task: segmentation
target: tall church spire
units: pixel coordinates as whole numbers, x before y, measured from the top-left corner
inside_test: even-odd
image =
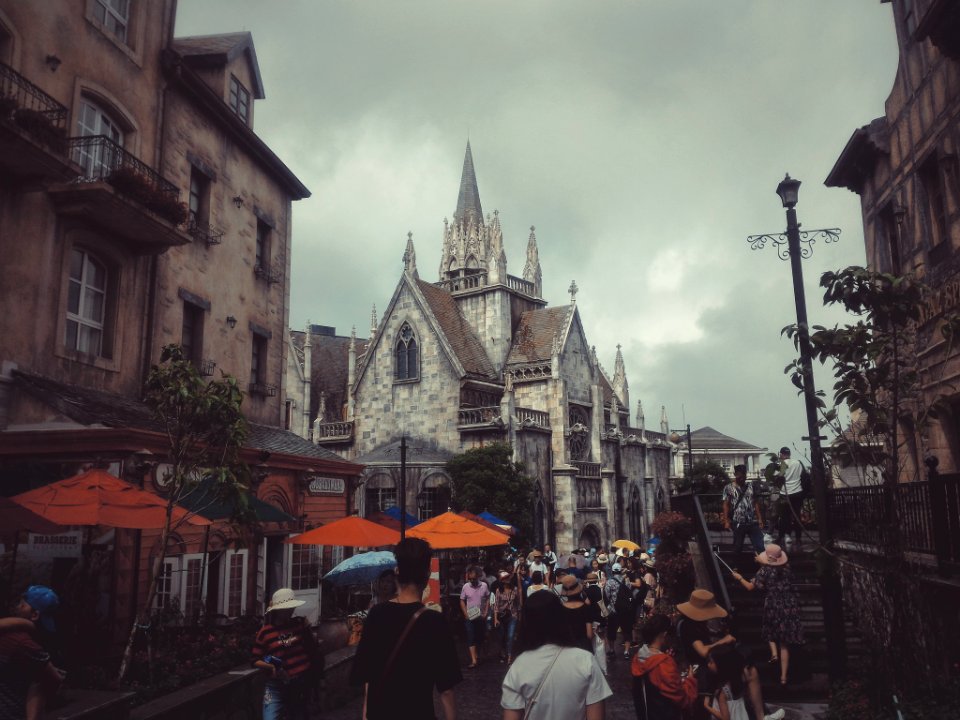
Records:
[[[535,288],[535,295],[540,298],[542,290],[542,276],[537,244],[535,233],[535,227],[531,225],[526,254],[526,262],[523,272],[523,279],[534,284]]]
[[[412,238],[412,232],[408,232],[406,249],[403,256],[404,268],[405,272],[409,273],[412,277],[417,278],[419,277],[416,265],[416,255]]]
[[[472,224],[477,227],[481,227],[484,221],[476,178],[470,143],[468,139],[466,147],[457,207],[454,217],[454,224],[463,223],[468,226]]]
[[[624,407],[629,407],[629,395],[628,384],[626,376],[624,359],[621,351],[621,347],[618,343],[616,357],[615,361],[614,376],[612,383],[614,391],[622,402]]]

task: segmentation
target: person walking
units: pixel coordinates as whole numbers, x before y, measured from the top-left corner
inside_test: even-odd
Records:
[[[317,642],[305,617],[294,617],[296,608],[304,605],[306,601],[296,599],[292,589],[282,588],[274,593],[265,613],[264,624],[257,633],[252,650],[253,666],[265,672],[267,676],[263,702],[263,720],[282,720],[305,719],[309,717],[308,703],[309,693],[316,678],[315,672],[319,663]]]
[[[398,717],[435,718],[433,692],[437,690],[445,720],[456,720],[454,688],[462,679],[456,648],[448,623],[439,612],[428,612],[420,600],[430,577],[431,546],[422,539],[407,537],[396,545],[398,595],[390,601],[376,605],[367,616],[350,675],[350,684],[364,686],[363,717],[367,720],[394,720]]]
[[[503,680],[501,698],[504,720],[603,720],[605,713],[604,701],[612,692],[594,656],[575,644],[564,615],[565,611],[559,598],[552,592],[539,591],[529,597],[523,607],[519,638],[519,654]]]
[[[670,618],[662,614],[654,614],[649,617],[642,627],[641,632],[642,645],[633,659],[631,666],[633,696],[637,720],[681,720],[684,711],[693,706],[697,696],[697,681],[693,673],[682,675],[675,659],[668,651],[672,630]]]
[[[742,551],[745,537],[749,537],[755,554],[761,552],[764,546],[762,529],[763,519],[759,502],[754,493],[754,484],[746,482],[746,465],[740,464],[734,467],[734,480],[725,486],[722,493],[723,523],[725,529],[733,531],[733,546],[734,556],[738,557]]]
[[[478,647],[483,644],[490,593],[489,587],[484,582],[480,580],[478,568],[474,566],[467,569],[466,582],[461,590],[460,599],[461,608],[465,621],[468,649],[470,657],[470,662],[467,669],[475,669],[478,664]]]
[[[716,690],[712,698],[705,698],[704,705],[707,712],[718,720],[750,720],[746,705],[747,669],[742,655],[731,645],[723,645],[710,650],[707,661],[707,667],[713,678]]]
[[[783,478],[784,493],[786,497],[785,506],[781,509],[779,530],[777,544],[782,545],[791,543],[790,532],[794,532],[796,539],[795,551],[800,552],[802,548],[802,524],[801,520],[802,506],[804,496],[802,478],[804,469],[801,461],[792,459],[790,449],[785,446],[780,449],[780,474]]]
[[[516,586],[515,578],[509,573],[501,571],[499,585],[494,596],[494,628],[500,638],[500,662],[510,664],[513,658],[513,648],[517,623],[520,615],[521,600],[520,593]]]
[[[738,572],[733,573],[733,577],[748,591],[760,590],[765,592],[761,632],[762,639],[768,642],[771,656],[769,662],[780,667],[780,685],[787,685],[790,656],[790,646],[804,644],[804,637],[800,614],[799,597],[793,585],[792,573],[789,567],[787,554],[777,544],[769,544],[755,560],[762,565],[752,582],[747,580]]]
[[[570,626],[572,635],[576,644],[589,652],[593,653],[593,615],[589,606],[585,601],[582,584],[578,578],[573,575],[565,575],[562,581],[562,587],[563,607],[565,611],[565,620]]]

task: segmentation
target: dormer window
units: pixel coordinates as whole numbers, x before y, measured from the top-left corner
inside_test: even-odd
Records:
[[[234,113],[237,114],[244,123],[249,125],[250,95],[248,91],[235,76],[231,76],[230,83],[230,91],[229,104]]]
[[[400,329],[395,347],[395,381],[407,381],[419,379],[419,359],[417,342],[411,326],[405,322]]]

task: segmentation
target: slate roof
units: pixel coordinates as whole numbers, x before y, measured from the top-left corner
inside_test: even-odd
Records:
[[[462,313],[452,295],[447,291],[430,283],[417,279],[418,288],[423,295],[464,370],[467,375],[496,382],[498,378],[496,370],[486,353],[480,340]]]
[[[437,448],[434,442],[417,438],[407,438],[407,454],[406,461],[408,465],[435,464],[444,464],[453,457],[453,453]],[[400,464],[400,439],[382,445],[356,459],[357,463],[365,465],[380,464]]]
[[[560,306],[523,311],[514,334],[514,341],[506,361],[508,365],[548,361],[552,358],[554,336],[564,332],[571,305]]]
[[[13,371],[17,386],[76,422],[85,425],[100,425],[108,427],[129,428],[158,432],[163,430],[144,403],[131,398],[107,392],[61,382],[36,374],[23,371]],[[323,447],[317,446],[293,433],[276,427],[249,422],[249,434],[244,447],[268,452],[347,463],[344,459]]]
[[[325,421],[330,422],[342,420],[342,410],[348,402],[348,365],[350,337],[311,333],[311,397],[310,416],[311,420],[317,416],[321,391],[325,393]],[[291,331],[291,339],[302,361],[305,333],[301,331]],[[369,340],[362,338],[356,338],[356,349],[359,367],[360,359],[369,348]]]
[[[255,98],[261,99],[265,97],[262,80],[251,33],[245,30],[244,32],[174,38],[171,46],[187,63],[196,67],[212,66],[220,66],[232,61],[245,51],[249,54],[255,86],[252,90]]]
[[[708,426],[691,432],[691,440],[694,451],[716,450],[741,451],[761,451],[765,449],[731,437],[720,432]]]

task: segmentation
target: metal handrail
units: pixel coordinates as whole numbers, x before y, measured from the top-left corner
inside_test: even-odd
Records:
[[[710,530],[707,525],[700,499],[696,494],[684,494],[671,497],[671,507],[691,520],[694,528],[694,536],[707,570],[709,583],[718,603],[732,613],[733,608],[711,540]]]
[[[60,130],[65,130],[68,109],[36,85],[4,63],[0,63],[0,99],[9,98],[15,102],[17,108],[39,112],[53,125]]]
[[[157,171],[129,152],[109,137],[103,135],[71,137],[68,142],[72,158],[83,168],[82,181],[94,181],[103,180],[113,183],[122,193],[126,188],[126,183],[135,186],[138,182],[142,187],[178,200],[181,193],[175,184],[166,179]]]

